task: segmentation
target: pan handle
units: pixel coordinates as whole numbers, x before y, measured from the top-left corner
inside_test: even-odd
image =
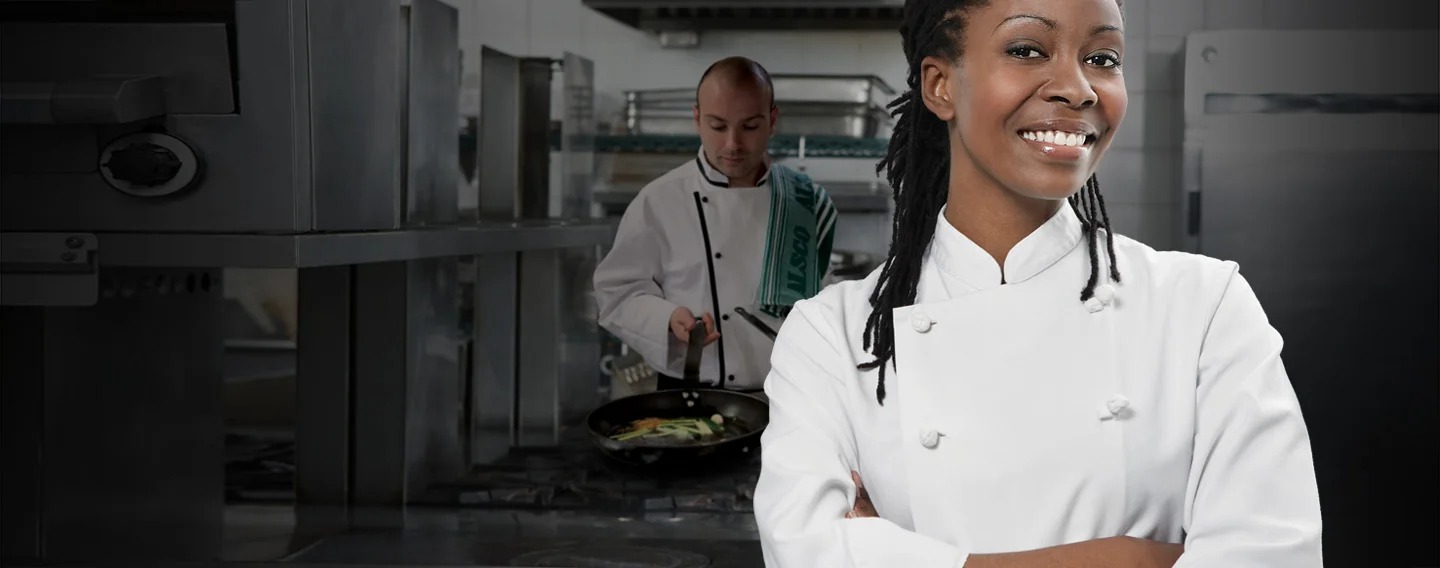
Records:
[[[737,307],[733,310],[749,323],[760,331],[773,341],[777,336],[777,332],[764,322],[757,317],[746,310],[742,307]]]

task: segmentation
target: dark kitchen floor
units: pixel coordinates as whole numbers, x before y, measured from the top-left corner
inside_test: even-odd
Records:
[[[504,511],[431,508],[412,510],[405,515],[404,528],[357,530],[324,539],[294,554],[286,555],[295,521],[291,509],[281,505],[241,505],[229,507],[225,560],[232,562],[282,562],[309,565],[426,566],[521,566],[639,568],[746,568],[763,566],[752,517],[747,514],[659,513],[632,518],[614,517],[578,511]]]
[[[487,466],[480,466],[453,482],[439,484],[402,515],[354,511],[351,516],[382,528],[355,529],[294,550],[295,513],[291,505],[240,501],[227,508],[226,562],[284,562],[304,565],[381,566],[552,566],[626,568],[743,568],[763,566],[751,504],[758,469],[758,455],[739,462],[708,466],[686,474],[657,474],[619,466],[605,459],[578,433],[553,450],[526,450]],[[284,495],[271,490],[272,483],[255,483],[260,491],[245,491],[232,485],[232,495]]]

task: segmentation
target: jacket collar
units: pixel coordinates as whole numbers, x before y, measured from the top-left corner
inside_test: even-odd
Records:
[[[729,177],[711,165],[706,158],[703,147],[698,152],[695,162],[702,178],[712,186],[729,188],[730,184]],[[759,180],[755,185],[759,187],[764,185],[769,181],[770,173],[768,166],[772,162],[767,158],[766,162],[767,168]]]
[[[1013,247],[1006,257],[1003,273],[1004,284],[1019,284],[1043,272],[1073,250],[1081,241],[1083,233],[1080,221],[1068,203],[1063,203],[1058,211],[1045,223]],[[947,221],[944,207],[939,214],[931,250],[932,258],[943,272],[979,290],[1001,286],[1002,269],[989,254]]]

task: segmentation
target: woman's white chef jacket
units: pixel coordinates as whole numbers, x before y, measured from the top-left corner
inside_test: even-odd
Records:
[[[762,472],[754,498],[766,565],[773,568],[832,567],[962,567],[968,554],[1021,551],[1123,534],[1186,545],[1178,567],[1308,567],[1321,565],[1321,515],[1307,429],[1280,358],[1283,343],[1235,264],[1183,253],[1159,252],[1123,237],[1114,244],[1123,283],[1103,286],[1092,303],[1078,301],[1089,272],[1087,249],[1076,214],[1064,206],[1053,218],[1013,248],[1001,269],[989,255],[941,218],[923,267],[916,305],[894,310],[896,366],[887,371],[885,405],[876,403],[877,370],[857,371],[855,365],[872,360],[861,344],[875,278],[837,284],[797,306],[781,329],[765,389],[771,400],[771,422],[763,436]],[[858,470],[881,518],[843,519],[856,497],[848,472]]]
[[[638,353],[655,369],[674,378],[683,376],[684,345],[674,338],[667,326],[676,306],[688,307],[697,317],[712,311],[723,337],[705,348],[700,371],[701,381],[714,383],[721,378],[721,353],[724,358],[725,388],[760,388],[769,370],[773,341],[734,313],[734,307],[743,307],[777,330],[782,322],[762,314],[756,305],[761,276],[770,207],[769,174],[754,188],[731,188],[725,175],[710,167],[703,155],[672,170],[643,188],[624,212],[611,251],[598,265],[593,279],[601,325]],[[703,229],[695,200],[697,193],[706,218]],[[711,294],[711,266],[718,296]],[[706,238],[711,246],[707,262]]]

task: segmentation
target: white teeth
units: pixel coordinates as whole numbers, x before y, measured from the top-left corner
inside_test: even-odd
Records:
[[[1088,136],[1081,134],[1057,131],[1026,131],[1021,134],[1025,139],[1039,142],[1055,144],[1063,146],[1080,147],[1086,143]]]

